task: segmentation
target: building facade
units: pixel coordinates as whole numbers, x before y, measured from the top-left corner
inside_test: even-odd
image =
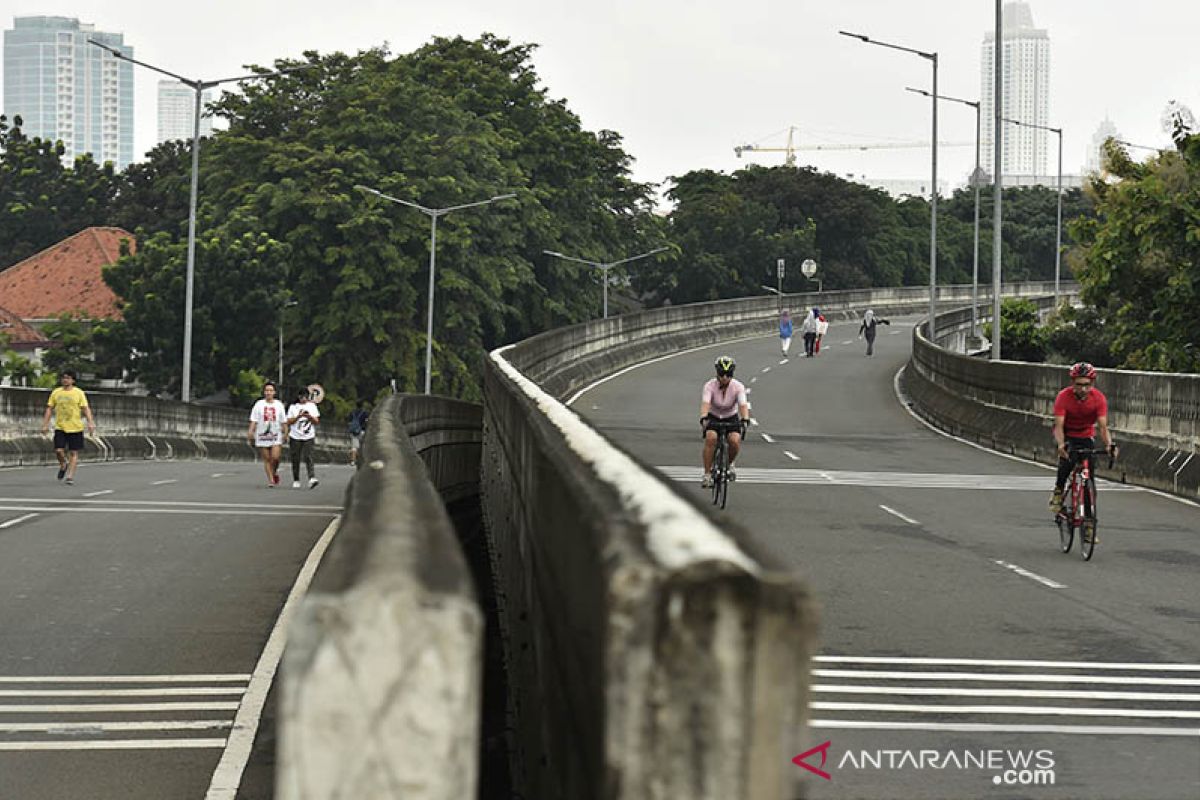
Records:
[[[179,140],[190,141],[194,131],[195,90],[181,82],[170,80],[160,80],[158,84],[157,101],[157,144],[169,141]],[[213,131],[212,116],[202,113],[200,121],[200,134],[202,138],[211,135]],[[206,107],[213,99],[211,90],[202,91],[202,107]]]
[[[1050,40],[1046,30],[1035,28],[1029,5],[1023,2],[1011,2],[1004,5],[1002,11],[1002,80],[1000,107],[1003,117],[1042,126],[1049,126]],[[1002,170],[1005,175],[1046,176],[1049,132],[1026,126],[1005,124],[1002,133]],[[995,31],[985,33],[981,54],[981,94],[982,106],[981,155],[983,167],[990,173],[994,170],[993,114],[995,106]]]
[[[1103,145],[1108,138],[1120,139],[1120,134],[1114,123],[1106,116],[1093,135],[1086,156],[1085,173],[1089,174],[1101,172],[1103,165]]]
[[[49,16],[15,17],[13,28],[4,32],[4,113],[11,120],[20,115],[26,136],[64,142],[66,163],[72,163],[75,157],[90,152],[99,163],[112,162],[121,170],[134,160],[134,66],[87,42],[90,37],[132,58],[133,49],[123,43],[123,34],[103,32],[74,18]]]

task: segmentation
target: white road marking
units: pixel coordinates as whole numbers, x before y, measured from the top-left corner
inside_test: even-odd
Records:
[[[1019,689],[989,689],[883,686],[833,685],[813,685],[811,690],[818,693],[839,694],[879,694],[904,696],[989,697],[1015,697],[1098,700],[1130,700],[1148,702],[1200,702],[1200,694],[1183,693],[1088,691]]]
[[[799,461],[802,459],[797,455],[790,451],[785,450],[783,454],[793,461]]]
[[[905,332],[903,331],[888,331],[889,335],[900,335]]]
[[[32,689],[22,690],[0,689],[0,697],[114,697],[155,696],[188,696],[241,695],[245,688],[231,687],[173,687],[171,688],[147,688],[91,690],[85,689]]]
[[[919,525],[919,522],[905,515],[900,512],[885,505],[880,504],[879,507],[886,512],[912,525]]]
[[[66,498],[53,499],[49,498],[0,497],[0,503],[47,503],[53,506],[61,504],[81,504],[88,510],[96,510],[104,506],[132,505],[192,507],[203,508],[227,508],[237,504],[194,501],[117,500],[108,500],[88,502],[83,500]],[[320,510],[340,512],[343,506],[336,505],[272,504],[256,503],[256,507],[273,510]]]
[[[1030,683],[1055,683],[1066,684],[1079,683],[1131,685],[1181,686],[1200,686],[1200,679],[1154,677],[1119,675],[1107,676],[1075,673],[1045,674],[932,672],[918,671],[893,671],[814,669],[811,674],[815,677],[899,680],[931,680]]]
[[[818,655],[814,657],[815,661],[823,663],[859,663],[884,664],[993,666],[1083,669],[1089,670],[1106,669],[1129,671],[1143,670],[1148,671],[1200,671],[1200,664],[1190,664],[1119,662],[1050,661],[1042,660],[1007,660],[956,658]]]
[[[57,675],[49,676],[0,676],[0,684],[9,683],[145,683],[203,683],[248,682],[251,676],[247,674],[167,674],[165,675],[104,675],[70,676]]]
[[[1193,737],[1200,736],[1200,728],[1158,728],[1127,726],[1075,726],[1053,725],[1012,725],[977,723],[898,722],[875,721],[828,720],[817,719],[809,721],[809,726],[814,728],[835,729],[912,730],[918,731],[977,732],[1051,734],[1146,736],[1176,736]]]
[[[235,702],[168,702],[164,703],[109,703],[42,705],[0,705],[0,713],[8,714],[39,713],[93,714],[114,712],[131,713],[139,713],[153,711],[233,711],[238,709],[239,704]]]
[[[854,342],[852,340],[848,340],[841,343],[844,345],[850,345]]]
[[[764,367],[761,371],[762,373],[766,373],[770,371],[772,367],[766,366],[768,367]]]
[[[0,751],[58,751],[81,750],[106,750],[213,749],[225,747],[226,739],[170,739],[124,740],[50,741],[21,742],[17,741],[0,741]]]
[[[778,363],[779,365],[783,365],[788,363],[788,359],[786,358],[782,358]]]
[[[752,426],[759,426],[759,423],[756,418],[752,417],[751,417],[750,421]]]
[[[309,516],[328,517],[336,515],[340,509],[336,511],[263,511],[234,508],[218,509],[201,509],[197,508],[179,509],[170,509],[134,506],[121,508],[101,507],[36,506],[8,506],[0,505],[0,511],[39,511],[99,513],[185,514],[248,516]]]
[[[1093,716],[1128,718],[1167,719],[1200,719],[1200,711],[1187,710],[1038,706],[982,705],[948,705],[942,704],[928,705],[885,703],[854,703],[817,701],[810,704],[810,709],[824,711],[847,711],[851,710],[895,712],[926,714],[985,714],[1008,715]]]
[[[209,476],[212,478],[219,478],[224,477],[228,475],[227,473],[214,473]]]
[[[38,513],[28,513],[26,514],[6,521],[0,524],[0,529],[5,529],[38,516]]]
[[[850,486],[909,488],[920,489],[972,489],[976,490],[1045,492],[1047,484],[1044,477],[1033,476],[935,473],[884,472],[867,472],[789,468],[771,468],[747,467],[738,470],[738,482],[786,484],[832,484]],[[671,478],[691,480],[691,467],[665,465],[657,467]],[[1122,484],[1113,484],[1105,487],[1105,491],[1145,491],[1140,487]]]
[[[339,526],[340,518],[331,522],[310,552],[285,602],[257,664],[235,719],[233,729],[205,796],[205,800],[235,800],[243,772],[249,757],[264,705],[286,642],[287,630],[322,558]]]
[[[70,723],[56,722],[14,723],[0,723],[0,732],[14,733],[21,732],[38,732],[60,735],[91,735],[108,732],[139,730],[206,730],[231,727],[233,720],[196,720],[194,721],[135,721],[131,722],[95,721]]]
[[[152,482],[151,485],[156,486],[170,484],[178,482],[177,479],[168,479]]]
[[[758,376],[755,376],[750,379],[750,383],[752,384],[756,382],[758,378]]]
[[[994,560],[994,563],[998,564],[1008,569],[1021,576],[1029,578],[1053,589],[1062,589],[1067,588],[1065,584],[1059,583],[1050,579],[1027,570],[1015,564],[1000,560]]]
[[[89,498],[113,493],[113,490],[100,490],[92,492],[82,494],[82,497]]]
[[[762,433],[761,435],[763,439],[769,443],[774,443],[775,439],[771,435],[766,433]]]

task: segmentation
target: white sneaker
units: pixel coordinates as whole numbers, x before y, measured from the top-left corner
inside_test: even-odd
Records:
[[[729,482],[733,482],[737,480],[737,475],[736,471],[732,465],[727,469],[726,475]]]
[[[297,489],[301,488],[301,484],[299,480],[295,480],[292,484],[292,488]]]
[[[309,489],[313,489],[319,484],[319,480],[316,476],[309,478],[308,485]]]
[[[713,485],[713,481],[712,477],[710,473],[705,473],[702,478],[701,486],[705,489],[710,489]]]

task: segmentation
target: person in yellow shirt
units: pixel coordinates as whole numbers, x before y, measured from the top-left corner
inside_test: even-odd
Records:
[[[64,370],[60,376],[61,386],[51,392],[43,418],[42,433],[47,432],[52,413],[55,419],[54,441],[55,453],[59,463],[58,480],[66,479],[66,484],[73,484],[78,462],[78,455],[84,444],[84,425],[82,417],[86,413],[88,433],[94,434],[96,428],[94,418],[85,393],[75,385],[76,375],[72,370]]]

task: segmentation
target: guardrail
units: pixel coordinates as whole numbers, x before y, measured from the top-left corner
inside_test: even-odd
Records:
[[[283,799],[322,800],[352,797],[402,797],[423,800],[461,800],[476,796],[479,767],[479,727],[483,686],[483,621],[469,571],[438,486],[460,498],[478,478],[480,407],[443,398],[394,396],[373,411],[359,468],[349,486],[341,525],[291,628],[282,666],[276,794]],[[414,441],[436,466],[428,470]]]
[[[85,437],[85,446],[80,456],[81,461],[107,461],[125,459],[204,458],[231,460],[255,460],[258,454],[244,439],[249,417],[247,410],[183,403],[148,397],[86,391],[97,425],[97,435]],[[2,386],[0,390],[0,467],[56,463],[50,437],[40,432],[49,390]],[[342,463],[348,458],[349,439],[340,422],[319,430],[313,458],[320,461]]]
[[[1057,463],[1051,432],[1054,398],[1070,381],[1064,366],[1008,361],[991,362],[949,351],[930,343],[920,329],[913,330],[913,356],[904,374],[903,384],[915,410],[940,429],[995,449],[1050,464]],[[1111,472],[1098,465],[1101,475],[1197,498],[1200,492],[1200,375],[1173,374],[1099,369],[1096,385],[1108,399],[1110,428],[1121,447],[1121,457]],[[939,330],[961,319],[961,311],[939,316]]]

